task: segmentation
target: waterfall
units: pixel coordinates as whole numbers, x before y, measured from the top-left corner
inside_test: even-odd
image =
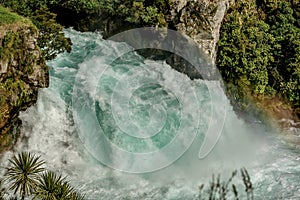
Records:
[[[20,117],[23,123],[21,131],[27,138],[18,146],[18,150],[27,150],[42,156],[47,162],[47,168],[66,175],[71,182],[90,199],[196,199],[200,183],[208,184],[212,174],[220,173],[225,179],[234,170],[246,166],[254,183],[256,199],[295,199],[300,197],[300,159],[298,150],[292,148],[276,138],[276,134],[269,131],[259,122],[246,123],[235,114],[219,82],[211,80],[191,80],[187,76],[176,71],[163,61],[154,61],[145,59],[134,52],[122,54],[132,47],[126,44],[103,39],[100,33],[81,33],[68,28],[65,33],[73,42],[73,52],[60,54],[56,59],[47,63],[50,67],[50,88],[40,90],[36,105],[21,113]],[[217,131],[221,126],[222,132],[217,143],[208,155],[199,160],[199,152],[208,131]],[[221,109],[226,109],[225,123],[216,123],[223,120],[211,120],[225,117]],[[211,111],[215,108],[217,115]]]

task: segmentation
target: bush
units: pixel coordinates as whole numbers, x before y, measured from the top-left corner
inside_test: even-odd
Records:
[[[71,50],[71,41],[70,39],[65,37],[63,32],[62,31],[63,27],[57,23],[56,22],[56,14],[49,12],[49,10],[43,8],[39,10],[36,10],[35,14],[31,18],[33,22],[39,30],[40,35],[38,41],[38,46],[43,48],[42,49],[43,57],[47,60],[51,60],[55,58],[57,54],[61,53],[65,51],[70,52]]]
[[[263,1],[257,6],[254,0],[247,1],[243,0],[237,1],[234,6],[229,9],[226,15],[221,28],[220,39],[218,46],[217,64],[226,82],[239,86],[243,91],[247,90],[254,95],[260,94],[268,96],[277,95],[291,102],[295,107],[299,107],[300,97],[300,29],[295,16],[295,9],[290,2],[284,0],[274,1]]]
[[[59,199],[70,200],[83,200],[84,196],[80,195],[69,183],[65,178],[50,171],[46,171],[43,167],[45,163],[43,160],[36,156],[27,152],[22,152],[17,155],[18,156],[14,156],[9,160],[9,164],[4,175],[4,180],[8,182],[9,188],[16,195],[18,191],[22,199],[23,200],[25,199],[25,197],[33,195],[34,199],[49,200],[55,200]],[[0,200],[4,199],[4,197],[8,196],[8,191],[2,187],[2,182],[0,179]],[[10,199],[18,199],[15,195],[14,197],[10,197]]]
[[[120,17],[121,19],[124,18],[126,22],[137,24],[141,26],[154,26],[163,27],[168,26],[164,16],[168,15],[169,9],[171,2],[168,0],[156,0],[152,1],[146,0],[125,0],[121,1],[117,0],[109,0],[107,1],[100,1],[100,7],[103,11],[108,13],[111,16]]]

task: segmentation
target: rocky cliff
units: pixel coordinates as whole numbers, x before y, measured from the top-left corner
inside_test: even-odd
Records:
[[[169,23],[173,24],[175,30],[185,35],[187,35],[197,43],[201,49],[208,55],[210,61],[214,66],[215,62],[217,53],[217,44],[219,40],[219,36],[221,24],[228,8],[234,3],[234,0],[171,0],[171,12],[170,19],[168,19]],[[167,62],[174,68],[179,71],[187,74],[191,78],[202,78],[198,71],[186,61],[181,59],[175,55],[167,58]]]
[[[219,33],[221,24],[225,14],[230,5],[234,3],[234,0],[172,0],[171,13],[171,21],[173,21],[177,31],[187,35],[197,42],[202,49],[212,58],[212,61],[215,61],[217,51],[216,47],[219,39]]]
[[[1,17],[5,19],[4,21],[0,22],[0,98],[0,145],[2,150],[9,147],[16,141],[18,132],[16,127],[20,124],[18,117],[19,112],[29,107],[36,102],[39,87],[40,88],[48,86],[48,70],[44,60],[41,56],[41,52],[37,45],[38,31],[29,20],[20,17],[2,8],[1,9]]]

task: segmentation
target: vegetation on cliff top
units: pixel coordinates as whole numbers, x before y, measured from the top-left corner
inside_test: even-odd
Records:
[[[39,29],[40,36],[38,39],[38,46],[41,48],[43,56],[46,60],[50,60],[55,58],[59,53],[66,51],[71,52],[71,40],[65,37],[63,31],[63,26],[62,26],[56,22],[56,14],[50,12],[47,6],[42,6],[47,4],[42,1],[21,1],[21,2],[13,0],[0,0],[0,5],[5,6],[9,8],[13,11],[23,16],[28,18],[27,21],[32,21],[35,26]],[[22,18],[15,13],[9,12],[7,9],[3,8],[1,9],[6,10],[6,15],[4,15],[3,23],[8,19],[13,22],[17,19]],[[9,15],[11,17],[5,17]]]
[[[171,1],[169,0],[157,0],[153,1],[149,0],[129,0],[125,1],[113,0],[109,0],[107,1],[99,1],[101,9],[105,10],[109,15],[124,18],[127,22],[140,25],[141,26],[154,26],[163,27],[168,25],[164,17],[169,14]]]
[[[296,111],[300,106],[300,38],[299,13],[299,4],[294,1],[279,0],[277,1],[266,1],[242,0],[236,2],[228,11],[222,25],[220,39],[218,45],[217,64],[226,82],[238,86],[238,94],[235,94],[237,99],[241,101],[245,93],[251,93],[252,96],[259,97],[278,97],[289,102],[293,106]]]
[[[96,14],[98,16],[93,18],[99,21],[99,15],[105,15],[107,18],[118,19],[133,26],[168,26],[165,17],[169,13],[170,0],[158,0],[154,1],[144,0],[125,0],[127,1],[111,0],[104,1],[96,0],[53,0],[49,1],[39,0],[28,0],[24,1],[14,0],[0,0],[0,4],[23,16],[30,18],[40,31],[41,35],[38,44],[43,51],[44,57],[48,60],[54,59],[56,55],[64,51],[71,51],[71,41],[65,37],[62,31],[63,27],[56,21],[57,15],[61,16],[59,21],[68,26],[74,26],[80,30],[87,30],[89,29],[86,24],[99,23],[88,17]],[[81,18],[87,18],[82,23]]]
[[[3,25],[14,23],[19,21],[23,21],[21,20],[25,19],[20,16],[11,12],[7,9],[3,7],[0,6],[0,26]]]

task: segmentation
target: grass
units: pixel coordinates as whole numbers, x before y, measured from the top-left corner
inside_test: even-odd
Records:
[[[0,26],[3,25],[11,24],[15,23],[20,22],[30,23],[30,20],[27,19],[22,17],[17,14],[12,12],[8,9],[1,6],[0,7]]]

